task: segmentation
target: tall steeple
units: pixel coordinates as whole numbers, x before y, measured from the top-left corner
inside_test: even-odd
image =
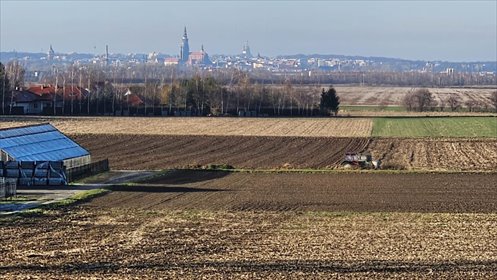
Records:
[[[248,42],[247,40],[242,49],[242,55],[246,58],[251,58],[252,56]]]
[[[54,57],[55,53],[52,47],[52,46],[51,44],[47,54],[47,60],[51,61]]]
[[[182,63],[186,63],[188,60],[190,51],[189,50],[189,46],[187,32],[186,26],[185,26],[183,35],[182,40],[180,51],[180,60]]]

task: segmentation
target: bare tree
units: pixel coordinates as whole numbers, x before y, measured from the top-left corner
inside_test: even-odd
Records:
[[[452,112],[457,111],[461,106],[461,101],[459,97],[454,93],[450,93],[448,98],[447,101],[448,104]]]
[[[495,91],[491,93],[491,98],[490,96],[491,103],[497,113],[497,91]]]
[[[415,91],[412,89],[403,97],[402,102],[402,103],[404,106],[408,111],[412,111],[415,110],[416,106],[416,102]]]
[[[473,112],[474,111],[476,106],[477,106],[477,104],[475,100],[470,99],[468,100],[463,104],[467,107],[467,108],[469,112]]]
[[[429,110],[434,110],[438,104],[438,103],[433,97],[432,93],[427,89],[418,89],[416,90],[412,90],[407,93],[403,100],[404,106],[410,111],[415,110],[421,112]]]

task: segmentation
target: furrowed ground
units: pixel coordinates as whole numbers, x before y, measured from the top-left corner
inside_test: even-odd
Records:
[[[159,169],[214,164],[229,164],[239,168],[254,169],[333,168],[340,162],[345,152],[367,150],[387,166],[407,170],[491,171],[484,173],[408,173],[394,171],[365,173],[300,171],[284,172],[236,172],[176,170],[142,183],[112,186],[110,193],[83,204],[38,212],[34,214],[0,218],[0,274],[3,278],[80,279],[96,278],[115,279],[199,278],[256,279],[328,279],[332,278],[373,279],[416,279],[423,278],[446,279],[497,279],[497,187],[497,137],[487,135],[495,118],[482,118],[480,127],[455,135],[444,130],[447,124],[458,129],[451,118],[444,118],[441,123],[420,129],[432,136],[419,138],[369,137],[375,129],[371,118],[324,119],[157,118],[4,118],[0,123],[0,127],[49,121],[90,150],[94,160],[109,158],[112,169]],[[391,131],[417,136],[419,119],[414,118]],[[382,134],[391,133],[385,125]],[[466,126],[476,125],[473,118]]]
[[[299,168],[336,168],[346,152],[370,151],[376,159],[381,159],[385,167],[396,169],[419,170],[480,171],[497,171],[497,117],[389,118],[356,118],[277,119],[273,118],[163,118],[58,117],[54,118],[32,117],[1,118],[0,128],[45,122],[49,121],[81,144],[91,152],[94,160],[108,158],[113,169],[157,169],[190,167],[214,164],[228,164],[237,168],[260,169]]]
[[[85,204],[46,212],[38,216],[1,218],[0,274],[7,279],[25,276],[47,279],[72,278],[140,279],[165,278],[198,279],[199,275],[205,278],[327,279],[336,277],[358,279],[411,279],[415,278],[454,279],[494,279],[497,275],[497,191],[494,186],[496,174],[360,174],[291,174],[235,173],[196,171],[176,171],[142,184],[113,187],[114,191]]]
[[[259,169],[298,168],[337,168],[346,152],[370,151],[375,159],[380,159],[386,167],[398,169],[417,170],[486,171],[497,170],[497,139],[469,139],[447,138],[440,139],[378,138],[371,139],[365,138],[298,137],[256,137],[234,136],[205,136],[115,135],[101,134],[103,135],[70,135],[90,151],[94,160],[108,158],[113,169],[159,169],[192,167],[213,164],[227,164],[236,168]]]

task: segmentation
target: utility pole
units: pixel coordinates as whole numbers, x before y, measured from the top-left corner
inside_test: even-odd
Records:
[[[5,112],[5,90],[7,78],[7,72],[4,66],[4,75],[2,83],[2,113],[4,116]]]
[[[55,86],[53,98],[53,111],[54,117],[56,114],[56,104],[57,100],[56,95],[57,97],[58,81],[58,70],[56,67],[54,72],[56,76],[55,77]]]

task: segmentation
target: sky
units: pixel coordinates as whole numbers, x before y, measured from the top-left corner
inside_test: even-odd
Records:
[[[298,54],[326,54],[376,56],[421,60],[464,61],[497,61],[497,1],[288,1],[61,1],[0,0],[0,51],[13,51],[46,52],[51,44],[56,52],[103,53],[107,44],[111,53],[143,53],[158,52],[166,54],[178,54],[183,28],[187,27],[191,51],[200,50],[202,43],[209,54],[240,54],[244,42],[248,41],[253,54],[268,56]]]

